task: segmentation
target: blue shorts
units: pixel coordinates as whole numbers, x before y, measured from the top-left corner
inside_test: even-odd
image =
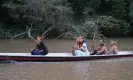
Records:
[[[42,53],[37,50],[35,50],[35,49],[31,51],[31,55],[44,55]]]

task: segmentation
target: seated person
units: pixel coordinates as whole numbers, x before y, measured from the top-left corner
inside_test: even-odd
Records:
[[[76,50],[74,49],[79,47],[79,44],[78,37],[76,37],[76,41],[72,48],[72,54],[75,55],[74,51]]]
[[[89,55],[89,51],[88,51],[86,43],[81,36],[77,36],[79,37],[76,37],[76,42],[74,46],[72,48],[72,54],[76,56],[88,56]]]
[[[85,38],[83,35],[82,37],[83,41],[82,39],[83,44],[85,41],[86,43]]]
[[[109,53],[110,54],[118,54],[118,49],[116,45],[116,42],[115,41],[111,41],[110,45],[111,43],[111,47]]]
[[[36,44],[36,49],[32,50],[31,53],[33,55],[47,55],[48,53],[48,49],[44,44],[41,37],[38,36],[35,41],[37,45]]]
[[[94,46],[92,46],[94,51],[92,51],[94,52],[89,55],[103,55],[107,54],[107,50],[105,46],[105,42],[101,40],[100,42],[100,46],[99,44],[98,48],[95,49]]]

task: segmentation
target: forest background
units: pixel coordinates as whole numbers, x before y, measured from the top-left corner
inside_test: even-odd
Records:
[[[3,39],[21,39],[28,38],[28,30],[32,25],[31,34],[34,36],[43,34],[46,31],[50,28],[52,28],[45,34],[46,36],[45,37],[49,39],[57,38],[70,39],[74,39],[76,35],[82,35],[86,37],[87,38],[92,38],[97,37],[95,38],[108,37],[133,37],[133,0],[0,0],[0,38]]]

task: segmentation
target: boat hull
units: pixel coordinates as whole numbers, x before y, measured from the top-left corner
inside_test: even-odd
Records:
[[[10,55],[12,54],[8,55],[0,55],[0,61],[10,61],[25,62],[56,62],[71,61],[79,61],[92,60],[105,59],[118,58],[129,57],[133,57],[133,53],[128,53],[126,54],[111,55],[97,55],[83,56],[40,56],[42,55],[36,56],[31,56],[33,55],[28,56],[24,55],[25,56],[15,55]]]

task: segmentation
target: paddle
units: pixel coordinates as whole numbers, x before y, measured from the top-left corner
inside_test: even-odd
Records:
[[[39,44],[36,39],[32,37],[30,31],[31,33],[32,23],[31,26],[28,31],[28,36],[32,39],[38,44]]]
[[[30,28],[29,28],[28,32],[27,32],[29,37],[34,40],[37,44],[39,44],[36,39],[31,36],[31,31],[33,23],[32,23]],[[51,27],[46,31],[42,34],[41,39],[44,39],[45,38],[45,34],[56,26],[58,24],[55,25]],[[27,27],[28,27],[28,26],[27,25]]]
[[[44,35],[49,31],[55,27],[55,25],[51,27],[49,29],[43,33],[41,37],[42,37],[42,40],[45,36]]]
[[[118,38],[115,42],[117,43],[119,40]]]
[[[54,25],[44,32],[41,37],[42,37],[42,40],[45,36],[44,35],[49,31],[55,27],[55,26],[59,24],[56,24]]]
[[[96,42],[94,42],[96,34],[94,33],[93,32],[93,37],[92,48],[93,52],[95,50],[94,43]]]

